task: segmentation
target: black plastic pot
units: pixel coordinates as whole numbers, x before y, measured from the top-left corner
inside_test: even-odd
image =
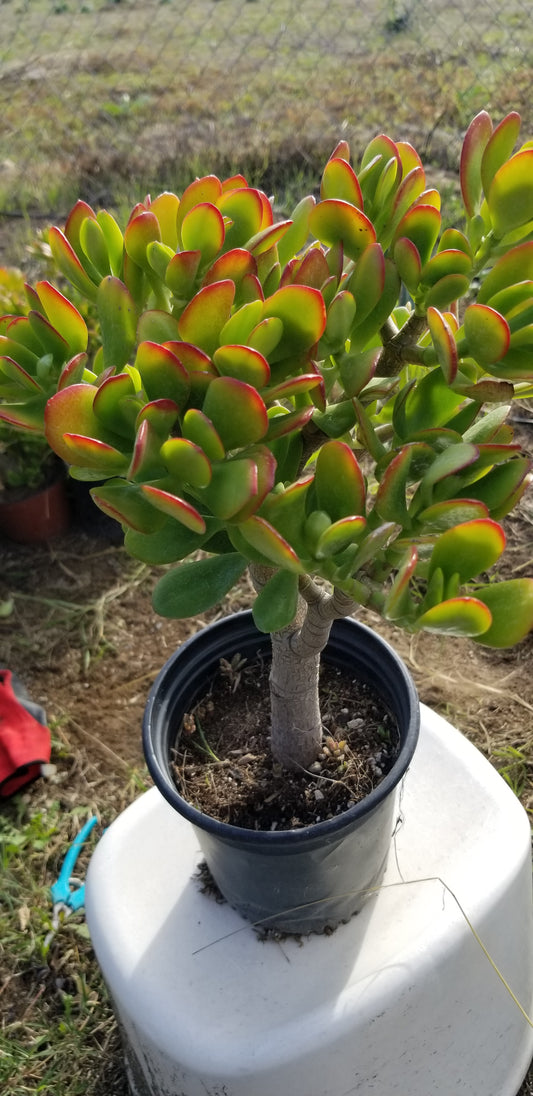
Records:
[[[293,933],[321,932],[349,919],[363,904],[371,890],[382,878],[396,820],[396,790],[412,759],[419,733],[419,704],[415,686],[402,660],[382,638],[365,626],[349,618],[335,621],[323,659],[372,685],[397,719],[401,746],[393,767],[371,794],[339,816],[296,830],[255,831],[223,823],[200,812],[180,796],[173,781],[169,759],[183,716],[206,689],[222,658],[230,659],[236,653],[250,660],[259,651],[269,656],[270,638],[256,629],[250,611],[222,619],[193,636],[166,663],[151,689],[142,726],[144,751],[151,778],[168,802],[194,825],[206,862],[223,896],[246,918],[265,927]]]

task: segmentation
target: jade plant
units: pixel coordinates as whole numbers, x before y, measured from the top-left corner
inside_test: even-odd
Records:
[[[365,606],[412,633],[426,629],[497,647],[513,646],[533,626],[533,578],[498,579],[486,575],[505,549],[501,523],[526,488],[531,471],[507,421],[512,400],[533,395],[533,141],[519,146],[520,115],[511,112],[495,127],[483,111],[466,132],[460,163],[460,184],[465,210],[465,228],[442,227],[439,192],[427,184],[421,159],[410,144],[381,135],[371,141],[355,171],[347,142],[340,141],[323,170],[319,199],[304,197],[288,220],[276,221],[270,199],[239,175],[222,181],[212,175],[194,180],[180,197],[168,192],[136,204],[123,231],[111,213],[77,202],[62,229],[52,227],[48,240],[62,289],[44,280],[27,289],[29,311],[0,320],[0,416],[20,428],[41,432],[78,479],[106,481],[91,491],[98,506],[123,524],[127,551],[150,564],[173,564],[155,586],[154,607],[163,616],[196,616],[222,600],[249,567],[255,589],[254,620],[272,639],[272,750],[285,767],[307,767],[317,755],[322,733],[317,686],[319,660],[333,620]],[[87,324],[82,314],[94,316],[89,354]]]

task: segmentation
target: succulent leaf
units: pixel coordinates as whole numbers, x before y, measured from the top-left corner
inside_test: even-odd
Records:
[[[482,190],[482,167],[483,155],[492,135],[493,129],[490,117],[486,111],[481,111],[472,121],[465,136],[462,149],[460,163],[460,178],[463,201],[468,214],[471,218],[478,212]]]
[[[477,637],[488,631],[491,623],[491,614],[488,608],[481,600],[471,597],[454,597],[439,604],[428,610],[418,618],[416,628],[447,635],[466,638],[471,637]]]
[[[484,645],[497,648],[511,647],[526,637],[533,628],[533,580],[529,578],[520,578],[490,584],[481,589],[476,589],[476,597],[489,609],[492,619],[490,626],[477,640]]]
[[[154,609],[159,615],[176,619],[184,619],[198,615],[220,602],[239,580],[246,569],[247,561],[237,553],[230,553],[189,563],[184,563],[171,570],[160,579],[155,588],[152,601]]]
[[[283,570],[277,570],[271,577],[255,599],[252,610],[255,625],[261,631],[266,633],[278,631],[289,626],[295,618],[298,604],[298,577],[295,573]]]
[[[493,178],[487,198],[487,202],[495,236],[500,238],[516,229],[526,225],[533,219],[533,147],[517,153],[503,164]]]

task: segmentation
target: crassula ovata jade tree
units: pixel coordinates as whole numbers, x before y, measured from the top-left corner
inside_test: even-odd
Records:
[[[78,308],[47,280],[27,289],[29,313],[0,320],[0,416],[24,429],[42,431],[77,479],[106,481],[92,490],[97,505],[123,523],[127,551],[150,564],[179,564],[161,577],[154,594],[155,610],[170,617],[195,616],[221,600],[249,567],[257,594],[252,612],[259,629],[272,633],[272,749],[286,767],[307,767],[319,750],[322,731],[317,688],[319,660],[333,619],[366,606],[411,632],[427,629],[498,647],[514,645],[533,625],[533,579],[489,580],[485,573],[501,557],[506,539],[500,523],[527,486],[531,463],[520,451],[507,420],[512,399],[533,395],[533,141],[518,148],[520,117],[512,112],[496,128],[482,111],[466,132],[459,175],[466,214],[465,230],[442,228],[439,193],[427,184],[421,160],[410,144],[381,135],[369,143],[355,172],[347,143],[341,140],[323,171],[319,201],[304,196],[290,219],[276,222],[270,200],[238,175],[222,182],[213,175],[193,181],[180,198],[169,192],[136,205],[123,232],[109,212],[76,203],[63,230],[51,228],[48,241],[58,272],[93,309],[96,347],[88,356],[88,328]]]

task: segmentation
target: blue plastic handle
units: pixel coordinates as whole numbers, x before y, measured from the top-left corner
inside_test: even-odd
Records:
[[[93,815],[84,825],[77,835],[67,851],[57,882],[52,885],[51,894],[54,903],[64,902],[74,910],[81,908],[84,903],[84,885],[73,892],[70,887],[70,881],[73,874],[77,859],[82,848],[98,821]]]

